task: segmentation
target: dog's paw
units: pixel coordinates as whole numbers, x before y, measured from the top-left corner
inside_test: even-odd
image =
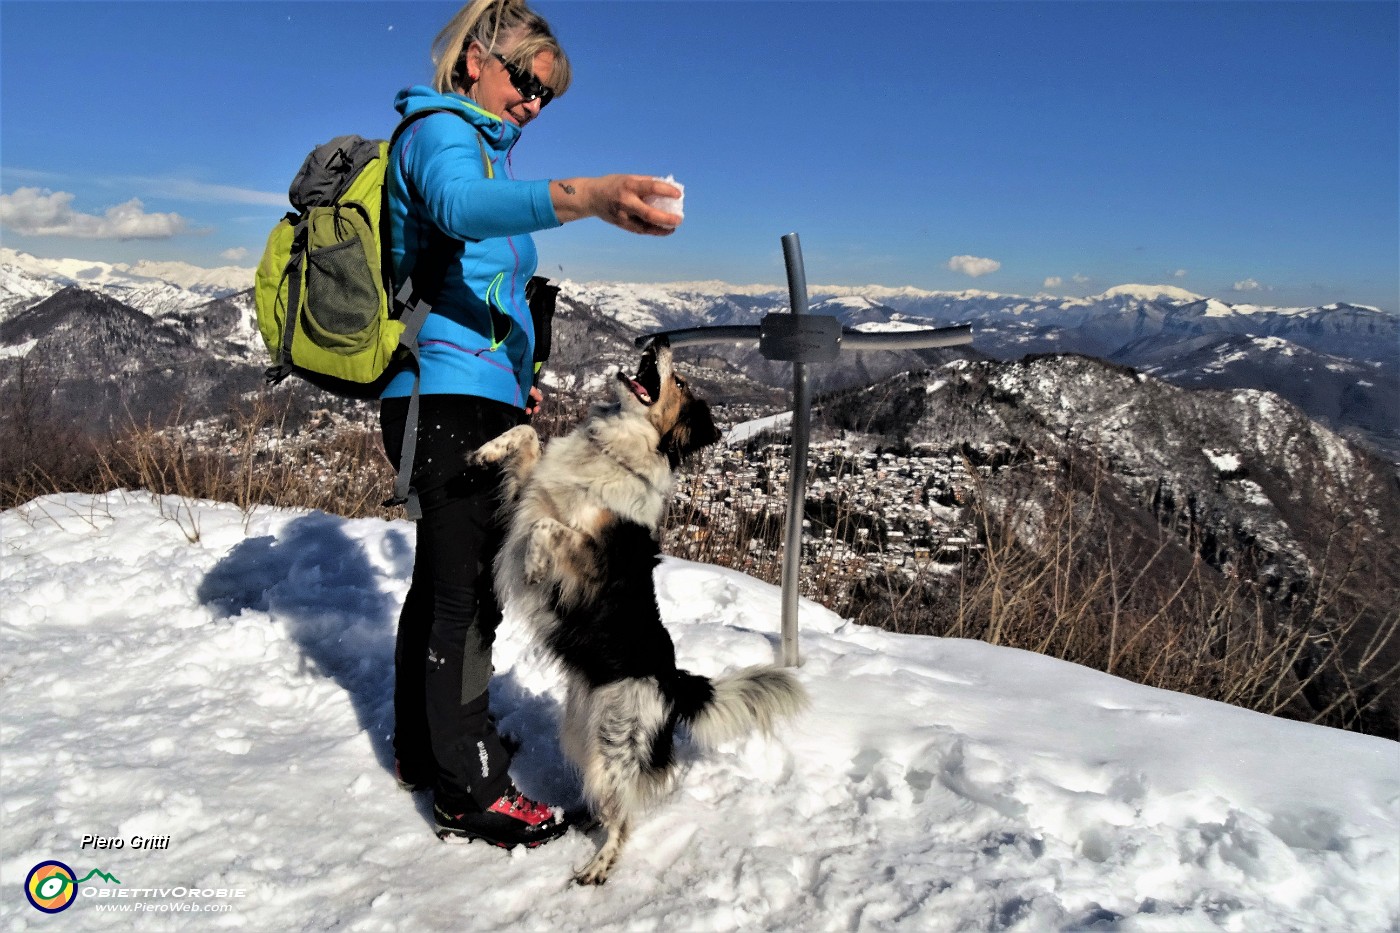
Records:
[[[540,442],[537,432],[529,425],[519,425],[503,433],[467,455],[467,465],[480,465],[495,464],[523,455],[526,460],[531,463],[538,459],[540,451]]]
[[[539,585],[547,580],[552,563],[547,552],[535,547],[533,541],[527,551],[524,573],[524,581],[530,585]]]
[[[615,861],[614,857],[605,857],[601,852],[574,876],[574,882],[581,886],[597,886],[605,883]]]
[[[575,535],[570,529],[558,522],[551,519],[543,519],[532,529],[525,552],[524,578],[528,584],[535,585],[544,582],[554,573],[555,559],[572,540]]]

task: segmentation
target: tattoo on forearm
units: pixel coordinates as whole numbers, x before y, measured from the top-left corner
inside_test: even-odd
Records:
[[[577,194],[574,186],[568,184],[563,182],[559,182],[560,186],[566,194],[571,195]]]

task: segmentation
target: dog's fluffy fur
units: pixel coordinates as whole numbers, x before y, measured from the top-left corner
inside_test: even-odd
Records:
[[[473,461],[502,465],[508,532],[495,566],[498,594],[531,625],[534,635],[560,662],[567,679],[563,750],[581,772],[586,800],[607,836],[599,852],[574,878],[580,884],[604,883],[639,813],[669,788],[675,772],[673,740],[682,723],[699,746],[710,747],[753,731],[770,732],[779,719],[802,709],[807,694],[790,672],[771,666],[750,667],[713,680],[676,668],[674,645],[661,620],[651,575],[661,556],[656,535],[669,498],[673,469],[689,454],[719,439],[708,408],[673,371],[670,348],[663,343],[647,347],[635,378],[618,372],[615,403],[596,407],[574,432],[551,441],[542,454],[538,436],[528,425],[514,428],[480,448]]]

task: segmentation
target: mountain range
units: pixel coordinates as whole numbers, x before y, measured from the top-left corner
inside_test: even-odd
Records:
[[[1275,392],[1321,423],[1391,459],[1400,460],[1400,315],[1341,302],[1303,309],[1230,304],[1171,286],[1127,285],[1088,298],[1026,297],[979,291],[931,292],[910,288],[809,286],[810,313],[838,316],[844,326],[861,330],[889,330],[971,323],[974,343],[964,350],[845,353],[833,364],[808,369],[817,392],[870,384],[893,375],[959,357],[1014,360],[1033,353],[1078,353],[1126,365],[1175,385],[1194,388],[1251,388]],[[87,343],[96,354],[122,352],[132,375],[189,363],[181,354],[201,351],[227,363],[262,366],[265,353],[251,313],[251,270],[234,267],[210,270],[179,263],[114,264],[40,258],[0,248],[0,357],[18,358],[33,351],[82,368]],[[567,393],[597,381],[600,361],[621,366],[631,354],[631,339],[641,333],[709,325],[758,324],[766,314],[789,310],[786,287],[736,286],[720,282],[654,284],[565,282],[561,283],[560,331],[546,384]],[[790,366],[765,360],[752,345],[689,351],[730,401],[777,401],[790,382]],[[113,304],[94,304],[92,293],[132,310],[122,334],[145,334],[118,352],[122,338],[110,332]],[[222,400],[228,392],[192,384],[195,397]]]
[[[1298,309],[1229,304],[1169,286],[1122,286],[1090,298],[1020,297],[973,291],[942,293],[875,287],[858,289],[809,286],[811,313],[836,315],[846,326],[868,331],[972,323],[974,354],[1007,361],[1038,353],[1079,353],[1130,366],[1180,386],[1219,388],[1256,388],[1272,390],[1331,428],[1394,459],[1400,459],[1400,317],[1374,308],[1340,304]],[[735,288],[708,282],[659,286],[573,285],[565,293],[639,331],[726,324],[757,324],[765,314],[787,310],[786,288]],[[864,383],[946,358],[947,351],[916,353],[848,354],[811,375],[819,390]],[[741,357],[744,367],[772,385],[787,380],[787,366],[767,366],[755,353]]]

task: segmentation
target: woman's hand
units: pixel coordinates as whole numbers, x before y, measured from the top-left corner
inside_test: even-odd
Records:
[[[543,395],[538,386],[532,386],[529,392],[529,396],[525,408],[525,415],[532,416],[538,412],[543,400]]]
[[[556,214],[562,223],[587,217],[596,217],[630,232],[649,235],[664,236],[673,233],[682,221],[682,217],[648,205],[644,199],[648,197],[679,198],[683,193],[672,185],[649,176],[617,174],[591,178],[578,178],[551,181],[550,190]]]

